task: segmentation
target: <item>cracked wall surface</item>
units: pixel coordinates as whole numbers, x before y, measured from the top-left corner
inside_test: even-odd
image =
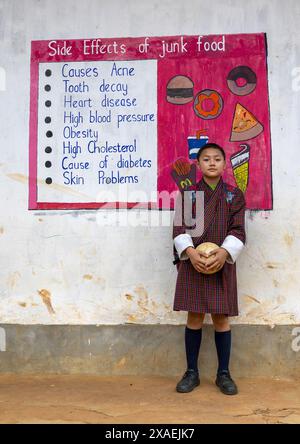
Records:
[[[300,105],[299,76],[300,57],[298,47],[299,37],[300,2],[296,0],[289,0],[283,9],[281,0],[257,0],[226,2],[226,10],[222,0],[212,2],[193,0],[189,2],[168,0],[157,4],[129,0],[125,9],[121,0],[105,3],[105,15],[98,0],[90,0],[86,9],[79,2],[52,0],[1,0],[0,5],[0,37],[2,86],[0,90],[0,140],[1,148],[0,171],[0,199],[2,207],[0,225],[1,264],[0,271],[0,320],[3,324],[44,325],[101,325],[136,324],[151,325],[166,324],[177,325],[185,323],[185,313],[172,312],[176,270],[172,263],[171,226],[151,227],[141,224],[137,226],[117,226],[110,211],[28,211],[28,145],[30,90],[30,40],[153,35],[182,35],[266,32],[268,45],[268,72],[272,144],[273,210],[268,212],[248,211],[246,215],[247,245],[237,263],[240,315],[233,323],[247,325],[298,325],[300,321],[299,289],[300,285],[299,261],[300,239],[299,167],[298,152],[300,132],[298,111]],[[148,214],[140,210],[138,217],[145,222]],[[113,17],[113,27],[107,17]]]

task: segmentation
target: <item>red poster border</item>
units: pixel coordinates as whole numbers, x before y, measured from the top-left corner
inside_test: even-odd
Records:
[[[114,42],[120,45],[125,44],[128,49],[126,54],[119,54],[117,58],[115,54],[107,54],[103,57],[92,55],[83,55],[83,42],[90,39],[33,41],[31,43],[31,60],[30,93],[29,150],[29,210],[80,209],[98,209],[104,207],[108,209],[121,209],[142,208],[147,209],[170,210],[174,210],[174,202],[171,200],[169,208],[159,208],[157,203],[149,202],[79,202],[75,203],[65,202],[37,202],[37,148],[38,112],[38,89],[39,63],[45,62],[78,61],[98,61],[103,60],[120,61],[156,59],[160,62],[159,55],[161,41],[170,42],[183,38],[192,43],[200,36],[189,36],[181,35],[179,36],[147,37],[98,39],[104,44],[108,45]],[[226,56],[234,55],[261,54],[263,49],[266,53],[267,58],[266,36],[263,32],[253,34],[225,34],[227,41],[232,47],[226,52]],[[74,51],[72,56],[64,56],[60,55],[50,56],[48,44],[55,41],[57,45],[62,45],[65,43],[72,46]],[[139,53],[137,50],[138,45],[146,41],[150,44],[148,53]],[[222,35],[205,35],[204,38],[209,42],[222,37]],[[179,58],[186,57],[186,54],[168,54],[168,58]],[[251,35],[254,39],[256,45],[247,47],[248,39]],[[208,52],[204,55],[207,57],[220,57],[219,53]],[[272,173],[270,178],[271,194],[271,199],[273,203],[272,180]],[[157,122],[157,143],[159,146],[159,122]],[[199,55],[192,52],[188,56],[200,57]],[[158,168],[159,166],[159,149],[157,155]],[[272,159],[270,150],[270,161]],[[163,190],[157,190],[158,193]],[[265,210],[272,209],[272,207]]]

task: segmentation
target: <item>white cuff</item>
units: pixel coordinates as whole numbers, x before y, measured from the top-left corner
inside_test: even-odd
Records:
[[[242,250],[243,250],[244,246],[243,242],[241,241],[236,237],[232,235],[227,235],[221,247],[227,250],[230,256],[225,260],[230,264],[234,264]]]
[[[174,240],[174,244],[178,254],[181,260],[185,260],[189,259],[189,258],[186,253],[183,253],[186,248],[190,247],[194,247],[192,239],[190,235],[186,233],[185,234],[181,234],[175,237]]]

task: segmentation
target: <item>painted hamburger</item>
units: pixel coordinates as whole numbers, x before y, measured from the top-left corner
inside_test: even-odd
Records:
[[[181,105],[189,103],[193,101],[193,90],[194,86],[193,82],[189,77],[181,75],[177,75],[169,80],[167,87],[167,102],[177,105]]]

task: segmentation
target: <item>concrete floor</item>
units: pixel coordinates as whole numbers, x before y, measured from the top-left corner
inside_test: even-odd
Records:
[[[176,378],[128,376],[114,377],[63,375],[32,376],[0,375],[0,423],[69,423],[136,424],[166,423],[170,424],[231,423],[300,423],[300,380],[242,379],[237,380],[240,393],[236,396],[224,396],[216,387],[213,380],[201,380],[201,385],[189,394],[178,394],[175,390]]]

